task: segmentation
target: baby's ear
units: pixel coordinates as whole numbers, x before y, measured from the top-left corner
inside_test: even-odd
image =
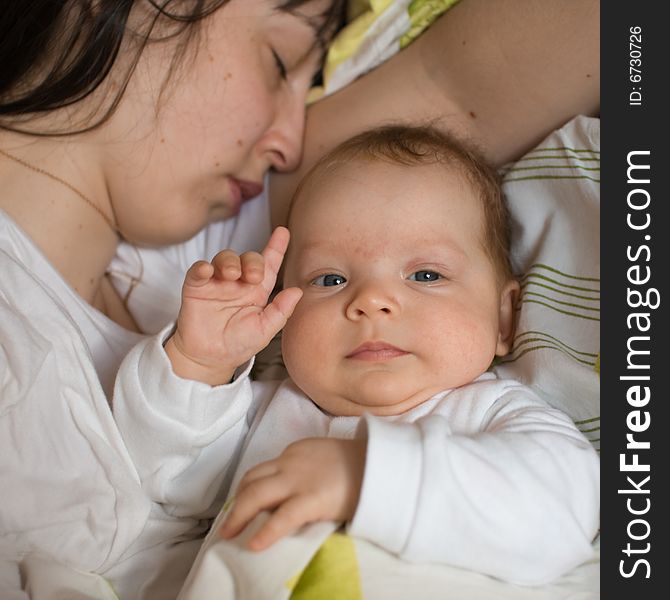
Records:
[[[505,356],[509,352],[511,348],[515,330],[515,308],[519,297],[520,289],[518,281],[514,280],[510,280],[501,288],[500,297],[499,332],[496,350],[496,356]]]

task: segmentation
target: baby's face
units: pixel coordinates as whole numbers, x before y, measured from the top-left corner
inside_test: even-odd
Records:
[[[443,166],[433,165],[407,167],[379,162],[358,162],[340,167],[309,187],[295,206],[289,226],[292,237],[285,267],[284,287],[297,286],[305,292],[283,332],[283,354],[287,369],[298,386],[324,410],[335,415],[359,415],[365,412],[384,415],[404,413],[443,389],[461,386],[486,371],[495,355],[508,352],[500,334],[501,294],[492,264],[482,245],[482,208],[472,190]]]

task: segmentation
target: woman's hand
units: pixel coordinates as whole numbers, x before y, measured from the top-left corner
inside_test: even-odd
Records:
[[[303,294],[297,287],[281,291],[268,306],[267,301],[275,283],[290,237],[287,229],[279,226],[273,233],[263,253],[249,252],[239,255],[230,250],[225,250],[216,255],[211,262],[200,261],[191,266],[186,275],[182,291],[182,302],[175,332],[164,346],[175,373],[181,377],[215,385],[228,383],[237,368],[266,346],[272,338],[285,324]]]
[[[240,482],[232,507],[219,532],[223,538],[233,538],[262,510],[273,510],[272,514],[260,529],[249,540],[248,547],[253,550],[263,550],[281,538],[294,532],[307,523],[325,520],[347,521],[353,518],[359,499],[365,464],[366,440],[348,440],[328,438],[311,438],[296,442],[287,447],[277,459],[262,463],[249,470]]]

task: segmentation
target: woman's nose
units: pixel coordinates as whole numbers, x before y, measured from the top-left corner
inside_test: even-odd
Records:
[[[278,101],[275,118],[273,123],[265,134],[262,141],[263,149],[272,167],[279,171],[290,171],[295,169],[299,166],[302,156],[303,135],[305,126],[306,99],[304,95],[295,93]]]
[[[372,282],[357,290],[345,310],[347,318],[351,320],[359,320],[364,318],[375,319],[389,317],[399,314],[400,310],[400,304],[394,296],[389,288],[380,283],[374,283]]]

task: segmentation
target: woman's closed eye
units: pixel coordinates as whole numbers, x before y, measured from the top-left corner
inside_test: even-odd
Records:
[[[435,271],[429,270],[418,270],[411,274],[408,278],[410,280],[422,283],[433,283],[442,279],[445,277],[439,273]]]
[[[281,78],[285,80],[287,77],[287,69],[285,63],[279,55],[276,50],[272,49],[272,53],[279,73]]]
[[[311,280],[310,285],[325,287],[329,287],[342,285],[347,282],[346,278],[340,275],[331,273],[321,275]]]

